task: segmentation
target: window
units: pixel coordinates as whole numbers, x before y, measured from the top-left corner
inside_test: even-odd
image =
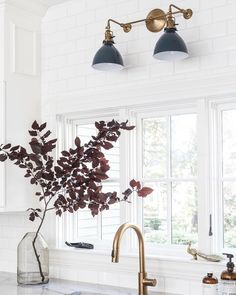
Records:
[[[112,239],[115,231],[120,224],[120,204],[115,204],[107,211],[103,211],[99,216],[92,217],[90,210],[86,208],[77,212],[72,215],[68,213],[64,214],[64,215],[59,222],[58,226],[60,235],[59,236],[58,245],[62,246],[64,240],[75,241],[99,242]],[[60,117],[58,118],[59,136],[62,137],[61,133],[63,128],[67,136],[65,136],[63,147],[73,145],[73,140],[76,136],[80,137],[82,145],[90,141],[92,135],[96,135],[97,130],[95,127],[94,122],[98,120],[105,120],[113,119],[114,117],[109,118],[101,115],[100,119],[98,117],[81,119],[66,120],[66,124]],[[110,178],[106,181],[103,182],[103,191],[117,191],[119,194],[120,188],[120,153],[119,142],[113,144],[114,148],[110,150],[102,150],[108,160],[111,167],[109,174]]]
[[[142,163],[142,175],[144,184],[153,188],[154,192],[151,197],[145,199],[143,203],[143,225],[145,238],[147,242],[151,242],[159,244],[186,244],[190,241],[196,243],[198,239],[197,236],[197,191],[196,187],[197,165],[196,126],[197,117],[196,114],[180,114],[144,119],[142,121],[142,136],[143,140]]]
[[[71,145],[75,136],[79,136],[83,142],[88,141],[92,133],[96,132],[94,122],[98,120],[109,120],[114,118],[118,120],[127,119],[136,127],[134,131],[124,133],[115,148],[106,152],[111,168],[109,181],[104,182],[104,190],[115,190],[121,192],[127,188],[128,181],[133,178],[141,180],[143,185],[152,187],[154,191],[151,195],[144,199],[133,197],[131,204],[117,204],[107,211],[92,219],[89,210],[82,210],[76,214],[65,214],[58,223],[58,245],[61,246],[65,240],[81,240],[94,243],[99,247],[110,246],[115,232],[120,224],[127,221],[139,224],[143,231],[144,236],[149,249],[155,249],[160,253],[160,249],[169,250],[174,253],[173,249],[183,250],[190,241],[195,244],[204,252],[218,252],[228,248],[236,247],[236,157],[236,105],[227,100],[221,100],[195,99],[191,103],[181,102],[173,105],[168,103],[157,106],[140,106],[136,108],[92,112],[87,115],[58,116],[58,134],[61,144],[61,149]],[[136,246],[132,237],[128,233],[126,244],[128,250]],[[208,235],[210,227],[214,235]]]
[[[236,106],[232,105],[226,105],[222,104],[217,109],[217,124],[219,128],[217,133],[218,145],[218,177],[219,181],[218,185],[219,207],[219,211],[218,211],[221,228],[219,240],[219,244],[221,245],[221,248],[236,248],[236,227],[235,229],[236,221],[236,128],[235,130],[236,122]]]

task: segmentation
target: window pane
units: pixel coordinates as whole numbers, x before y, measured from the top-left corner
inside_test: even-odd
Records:
[[[81,210],[78,214],[77,221],[78,219],[78,224],[79,238],[85,240],[95,240],[99,239],[106,240],[111,240],[113,237],[115,232],[120,224],[120,204],[112,204],[109,210],[103,211],[101,215],[93,218],[91,214],[90,210]],[[109,160],[110,169],[107,173],[109,177],[108,181],[103,181],[103,192],[111,192],[116,191],[119,195],[119,183],[114,182],[114,178],[117,182],[120,176],[120,163],[119,165],[120,157],[119,155],[120,151],[119,146],[119,142],[113,142],[114,148],[109,150],[101,149],[107,160]],[[84,125],[77,125],[76,128],[77,136],[79,136],[81,140],[82,144],[84,144],[90,141],[92,135],[96,135],[97,130],[93,124],[86,124]]]
[[[112,240],[116,231],[118,228],[120,224],[120,202],[116,204],[110,205],[110,209],[108,210],[103,211],[101,216],[102,222],[102,229],[101,227],[102,235],[102,240]],[[108,183],[103,183],[103,192],[111,192],[115,191],[118,193],[118,197],[120,192],[119,189],[119,185],[118,183],[110,182],[106,182]]]
[[[162,118],[150,119],[143,119],[143,148],[144,152],[143,167],[143,174],[144,178],[156,178],[165,177],[167,173],[166,169],[167,165],[167,118],[161,117]]]
[[[119,146],[119,140],[116,142],[112,143],[114,147],[112,149],[108,150],[102,149],[102,151],[106,158],[109,162],[110,169],[107,174],[111,178],[119,178],[119,172],[120,168],[119,161],[119,151],[120,153]],[[97,130],[94,124],[87,124],[85,125],[77,125],[77,136],[80,137],[82,144],[84,144],[88,142],[93,138],[90,137],[97,134]]]
[[[82,145],[90,141],[92,135],[96,135],[97,131],[94,124],[87,124],[85,125],[77,125],[76,127],[76,131],[77,135],[81,140]]]
[[[145,198],[143,202],[144,214],[143,219],[145,240],[148,242],[154,242],[159,244],[163,244],[167,243],[168,234],[167,233],[167,188],[165,183],[145,183],[145,186],[153,187],[154,192],[146,198]]]
[[[77,214],[76,212],[77,217],[78,227],[78,234],[77,232],[78,240],[81,241],[92,241],[97,239],[98,237],[98,233],[97,229],[98,225],[98,216],[93,217],[91,214],[91,211],[88,209],[81,209],[83,210],[78,210]],[[73,217],[76,218],[76,216]],[[75,235],[76,237],[76,232]]]
[[[190,182],[173,182],[172,185],[172,244],[186,244],[190,241],[196,244],[197,240],[198,217],[197,210],[197,205],[196,188],[194,183]]]
[[[236,164],[236,127],[235,129],[236,123],[236,110],[231,110],[227,111],[223,111],[222,113],[223,129],[222,135],[223,133],[223,175],[226,176],[236,176],[236,168],[235,170]]]
[[[177,115],[171,117],[171,144],[172,176],[176,178],[181,177],[187,177],[196,176],[197,160],[196,132],[196,122],[197,116],[194,114],[188,114],[184,115]]]
[[[236,183],[234,182],[225,182],[223,185],[223,193],[224,221],[224,247],[236,247]]]
[[[120,153],[119,147],[119,143],[118,141],[112,143],[114,147],[112,149],[108,150],[102,150],[102,151],[105,155],[106,159],[110,161],[109,162],[110,169],[107,173],[110,178],[116,178],[116,179],[120,177],[120,165],[119,161],[120,161],[119,153]]]

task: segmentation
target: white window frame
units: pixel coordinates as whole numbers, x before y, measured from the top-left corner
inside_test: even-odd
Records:
[[[93,111],[84,113],[80,112],[71,114],[61,115],[57,115],[57,135],[58,139],[57,152],[59,156],[61,151],[68,148],[73,147],[74,143],[73,141],[76,136],[76,125],[81,124],[81,125],[88,124],[92,123],[98,120],[106,120],[115,119],[121,122],[123,114],[123,110],[122,109],[118,111],[114,109],[107,109],[99,111]],[[64,242],[66,238],[72,240],[74,236],[78,231],[78,222],[76,214],[71,214],[67,213],[56,219],[56,233],[57,231],[56,246],[58,248],[64,248]],[[100,240],[101,234],[100,224],[102,224],[101,215],[98,215],[97,239],[90,241],[96,245],[96,249],[106,250],[110,249],[110,241],[104,241]],[[126,203],[120,203],[121,208],[120,213],[121,211],[120,217],[121,223],[125,222],[127,214]],[[119,140],[120,142],[120,149],[122,149],[125,156],[125,148],[123,144],[125,135],[122,135]],[[120,192],[124,191],[124,187],[122,184],[126,176],[121,173],[120,180]],[[126,163],[126,161],[122,161],[120,162]]]
[[[210,111],[209,113],[211,136],[211,142],[210,146],[211,154],[211,188],[213,215],[213,230],[214,236],[213,240],[212,247],[213,252],[221,253],[223,252],[236,254],[236,248],[225,248],[223,239],[224,233],[224,229],[223,206],[223,182],[222,165],[223,161],[222,154],[223,156],[222,143],[223,138],[222,135],[222,112],[224,111],[236,109],[236,104],[235,99],[230,97],[226,97],[225,99],[213,100],[209,102],[209,107]]]
[[[133,178],[142,180],[142,171],[137,163],[141,163],[142,159],[140,159],[142,143],[141,136],[141,119],[167,115],[197,113],[198,172],[197,175],[198,199],[198,247],[202,252],[211,253],[222,251],[222,244],[220,244],[220,239],[223,228],[215,230],[219,222],[220,202],[219,197],[219,173],[218,169],[219,153],[219,136],[217,133],[217,128],[219,112],[221,108],[229,108],[236,105],[236,101],[234,97],[223,98],[198,98],[174,102],[170,102],[148,105],[141,105],[132,107],[123,107],[119,109],[104,109],[90,112],[61,115],[57,116],[57,120],[63,125],[62,131],[58,129],[59,145],[59,151],[65,148],[66,129],[68,133],[68,124],[79,118],[84,121],[87,120],[91,123],[91,118],[110,118],[114,116],[120,121],[128,119],[130,124],[137,127],[131,132],[124,132],[120,140],[120,150],[122,159],[120,165],[121,176],[120,181],[120,192],[129,186],[128,182]],[[132,204],[121,203],[121,224],[128,221],[139,225],[143,229],[142,219],[140,212],[142,212],[142,200],[133,195],[131,198]],[[167,245],[150,247],[146,244],[148,253],[155,255],[176,256],[185,256],[186,250],[186,246],[177,245],[165,246]],[[125,235],[125,249],[129,252],[136,252],[137,240],[135,236],[130,233]],[[62,221],[58,218],[57,227],[57,247],[61,248],[61,242],[65,230],[65,226]],[[110,249],[111,242],[104,243],[96,243],[96,249]],[[210,217],[212,213],[212,220],[213,236],[209,237]]]
[[[157,107],[148,108],[141,110],[140,109],[136,110],[136,117],[137,119],[136,124],[139,131],[139,135],[137,137],[137,145],[138,149],[137,154],[137,163],[142,163],[142,120],[144,119],[174,115],[189,114],[187,113],[197,114],[197,135],[202,127],[200,122],[199,117],[201,117],[199,110],[203,109],[202,108],[203,99],[189,103],[187,102],[168,103]],[[158,245],[150,244],[146,243],[147,252],[156,255],[181,256],[186,252],[186,245]],[[205,207],[204,203],[198,199],[198,212],[199,220],[203,218],[199,214],[201,211],[201,215],[208,215],[208,207]],[[143,230],[142,218],[141,214],[138,214],[138,212],[142,212],[143,208],[142,209],[143,203],[140,198],[137,203],[137,215],[138,217],[137,222]],[[202,238],[198,230],[198,235],[199,245],[205,249],[209,248],[208,243],[206,243],[206,237],[204,234],[203,243],[201,243]],[[202,165],[198,165],[198,170],[197,177],[194,179],[198,188],[201,181],[202,182],[200,170],[202,170]],[[142,165],[139,165],[137,176],[138,179],[143,181],[142,176]],[[198,152],[198,164],[206,161],[202,158],[202,154]],[[203,226],[198,220],[198,228]],[[199,139],[196,140],[199,142]]]

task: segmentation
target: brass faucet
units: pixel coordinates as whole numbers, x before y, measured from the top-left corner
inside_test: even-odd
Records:
[[[135,225],[128,223],[124,223],[126,224],[121,225],[117,231],[114,238],[113,243],[113,248],[111,256],[112,256],[112,262],[118,263],[119,261],[120,244],[122,237],[124,233],[128,228],[132,228],[136,233],[138,237],[139,243],[139,264],[140,268],[138,276],[138,288],[139,290],[138,295],[148,295],[148,292],[147,287],[150,286],[155,287],[157,282],[156,279],[149,279],[147,278],[147,274],[145,270],[145,260],[144,241],[143,236],[140,229]]]

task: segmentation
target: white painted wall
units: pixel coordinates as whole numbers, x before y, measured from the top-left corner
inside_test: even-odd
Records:
[[[184,61],[173,63],[158,62],[152,58],[152,52],[155,44],[160,34],[152,34],[142,25],[135,26],[129,34],[124,34],[118,26],[112,26],[116,36],[117,47],[123,55],[126,66],[125,70],[119,73],[102,73],[92,70],[90,66],[95,53],[102,43],[105,24],[107,19],[112,17],[124,22],[128,20],[143,18],[152,9],[158,7],[166,10],[169,3],[163,0],[102,0],[98,1],[84,0],[73,0],[50,8],[43,21],[42,30],[42,104],[43,118],[49,122],[51,128],[55,128],[55,115],[61,113],[87,110],[115,106],[130,105],[180,99],[189,99],[196,97],[223,96],[236,93],[236,25],[236,2],[231,0],[175,0],[174,4],[187,8],[192,8],[194,12],[193,19],[186,21],[179,17],[179,34],[186,40],[190,53],[190,58]],[[137,266],[137,258],[127,258],[119,265],[111,265],[109,255],[86,255],[82,252],[52,251],[51,256],[51,274],[57,277],[105,283],[110,280],[111,284],[134,286],[135,282]],[[171,291],[181,294],[200,295],[200,279],[211,267],[218,275],[224,266],[210,264],[163,260],[157,259],[148,259],[148,266],[151,273],[156,276],[161,278],[157,289]],[[20,216],[11,219],[11,215],[5,215],[1,217],[5,240],[18,231],[16,225],[24,221]],[[14,253],[15,245],[10,253],[6,246],[1,248],[2,258]],[[16,262],[14,258],[11,264],[4,264],[4,269],[14,269]],[[12,221],[13,226],[7,226],[8,219]],[[28,226],[23,226],[22,231],[26,230]],[[49,238],[53,241],[53,233]]]

